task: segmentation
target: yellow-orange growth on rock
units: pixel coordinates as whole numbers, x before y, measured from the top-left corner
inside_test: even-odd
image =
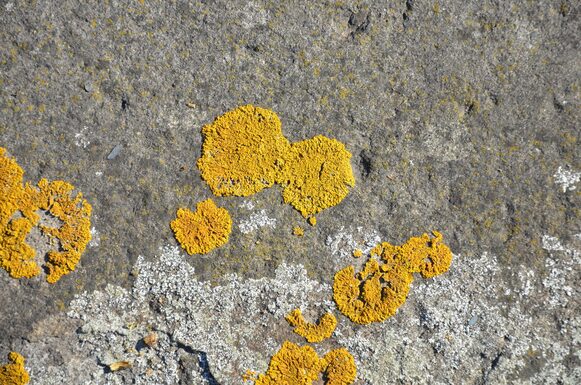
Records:
[[[201,157],[197,162],[202,177],[209,185],[215,195],[248,196],[276,183],[283,187],[283,200],[290,204],[306,218],[341,202],[355,183],[350,163],[351,155],[341,142],[319,135],[310,139],[291,144],[282,134],[281,123],[277,115],[272,111],[247,104],[230,111],[219,117],[212,123],[203,127],[202,131],[204,138]],[[314,225],[314,216],[310,223]]]
[[[197,204],[195,213],[183,207],[177,210],[177,218],[172,221],[170,225],[174,233],[176,238],[181,245],[190,255],[195,254],[205,254],[216,248],[221,246],[227,242],[231,231],[232,221],[228,212],[225,208],[218,208],[210,198]]]
[[[248,196],[274,184],[283,164],[283,158],[290,146],[289,141],[282,134],[281,123],[277,115],[272,111],[250,105],[246,105],[228,112],[216,118],[214,122],[203,127],[202,132],[204,139],[202,150],[202,156],[197,162],[202,177],[208,184],[215,195],[220,196]]]
[[[286,319],[290,325],[294,327],[294,332],[303,337],[310,343],[316,343],[321,342],[331,336],[335,329],[337,324],[337,321],[335,317],[332,313],[325,313],[316,324],[307,322],[304,318],[300,309],[296,309],[287,314]]]
[[[380,261],[374,258],[369,259],[360,273],[356,274],[354,266],[348,266],[335,274],[333,289],[333,296],[339,310],[354,322],[361,324],[367,324],[373,322],[380,322],[394,315],[397,309],[405,302],[410,286],[413,281],[413,273],[421,273],[424,278],[429,278],[442,273],[448,270],[452,259],[452,254],[448,246],[442,243],[442,234],[433,231],[435,238],[430,238],[426,233],[419,237],[412,237],[404,244],[400,246],[395,246],[385,242],[378,245],[371,251],[372,257],[379,257]]]
[[[8,356],[9,363],[0,367],[0,384],[5,385],[24,385],[28,383],[30,379],[29,375],[24,366],[25,361],[23,356],[15,352],[10,352]]]
[[[23,171],[13,158],[6,157],[4,148],[0,148],[0,267],[4,269],[14,278],[28,278],[38,275],[41,269],[34,260],[35,250],[24,241],[32,228],[38,225],[40,218],[36,211],[43,209],[63,223],[59,228],[39,226],[42,232],[60,243],[60,250],[52,250],[48,252],[45,267],[49,270],[46,278],[49,283],[55,283],[64,275],[74,270],[91,237],[90,226],[91,206],[80,193],[73,197],[74,186],[64,181],[49,182],[45,179],[40,180],[36,187],[29,184],[23,185]]]
[[[255,381],[255,385],[312,385],[319,377],[322,373],[327,385],[348,385],[354,383],[356,376],[356,368],[354,360],[351,354],[344,348],[332,350],[322,358],[319,357],[312,347],[308,346],[299,347],[291,342],[285,341],[279,351],[272,357],[266,374],[260,374]]]

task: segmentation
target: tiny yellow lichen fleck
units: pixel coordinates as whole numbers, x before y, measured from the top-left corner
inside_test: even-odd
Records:
[[[197,162],[202,177],[209,185],[214,194],[220,196],[226,195],[245,196],[251,195],[276,183],[283,187],[283,200],[290,204],[305,217],[311,217],[308,222],[315,226],[316,220],[313,215],[342,201],[355,183],[350,163],[351,155],[341,142],[320,135],[292,144],[282,135],[281,122],[273,111],[249,105],[232,110],[219,117],[212,123],[203,127],[202,131],[204,138],[201,157]]]
[[[242,380],[245,382],[250,381],[254,382],[256,379],[256,375],[258,374],[254,371],[248,369],[243,375],[242,373]]]
[[[312,226],[316,226],[317,221],[316,218],[317,217],[312,216],[310,217],[309,217],[307,221],[308,221],[308,223]]]
[[[354,258],[359,258],[363,255],[363,251],[360,249],[355,249],[352,254]]]
[[[10,352],[8,356],[9,363],[0,367],[0,384],[5,385],[23,385],[27,384],[30,380],[29,374],[26,370],[24,365],[25,361],[23,356],[15,352]]]
[[[396,311],[406,300],[410,285],[413,281],[413,273],[420,273],[426,279],[442,273],[448,270],[452,259],[452,254],[448,246],[442,243],[442,234],[433,231],[434,238],[430,238],[427,234],[417,237],[410,238],[406,243],[400,246],[395,246],[385,242],[378,245],[371,251],[372,256],[380,257],[381,261],[373,258],[369,259],[360,273],[355,274],[354,266],[348,266],[335,274],[333,289],[333,296],[339,310],[354,322],[361,324],[367,324],[373,322],[380,322],[394,315]]]
[[[255,381],[255,385],[311,385],[318,379],[320,374],[322,374],[326,385],[350,385],[355,381],[356,375],[356,368],[353,356],[347,350],[343,348],[333,350],[326,354],[323,358],[319,358],[314,349],[309,346],[300,347],[286,340],[279,351],[272,357],[266,374],[260,374]]]
[[[35,212],[43,209],[62,222],[59,228],[40,226],[41,232],[60,241],[60,251],[49,251],[46,258],[47,278],[48,283],[55,283],[64,275],[75,269],[86,246],[91,239],[90,224],[91,206],[80,193],[74,197],[71,194],[74,189],[72,185],[62,181],[49,182],[44,178],[38,183],[37,188],[27,184],[23,186],[23,172],[14,159],[7,157],[4,149],[0,148],[0,267],[4,269],[14,278],[33,277],[42,271],[34,259],[36,251],[25,242],[25,238],[33,227],[38,225],[41,217]]]
[[[308,342],[313,343],[321,342],[331,336],[335,329],[337,324],[337,321],[335,317],[332,313],[326,313],[322,316],[317,324],[308,323],[305,320],[300,309],[296,309],[292,311],[285,317],[291,326],[295,327],[293,331],[297,334],[305,338]]]
[[[293,229],[293,234],[300,237],[304,236],[304,230],[303,228],[299,226],[295,226]]]
[[[210,198],[205,201],[198,203],[195,212],[182,208],[178,209],[177,214],[177,218],[171,222],[171,227],[174,232],[176,238],[181,245],[190,255],[195,254],[205,254],[227,243],[232,225],[232,221],[228,212],[225,208],[218,208]]]

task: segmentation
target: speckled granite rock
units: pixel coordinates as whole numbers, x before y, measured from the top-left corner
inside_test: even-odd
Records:
[[[82,299],[104,310],[102,316],[118,321],[134,309],[118,309],[104,300],[112,290],[127,300],[139,281],[138,266],[158,262],[162,245],[177,245],[168,226],[178,207],[191,207],[212,195],[195,166],[201,147],[201,127],[235,106],[251,103],[274,110],[281,118],[284,133],[292,142],[322,134],[342,141],[351,153],[357,185],[342,203],[319,214],[317,227],[310,227],[296,210],[282,203],[278,187],[247,198],[215,198],[218,205],[228,208],[235,224],[228,244],[205,257],[180,256],[199,285],[229,286],[223,281],[232,273],[241,287],[257,280],[277,280],[276,267],[305,268],[305,280],[328,287],[335,271],[352,262],[351,250],[380,240],[398,243],[432,229],[441,231],[456,256],[448,275],[414,283],[407,302],[392,320],[366,327],[352,325],[341,315],[339,331],[330,344],[348,346],[359,365],[358,384],[439,383],[461,379],[468,383],[579,383],[579,252],[581,248],[579,110],[579,5],[572,1],[399,1],[395,2],[351,1],[166,1],[152,4],[148,1],[0,1],[0,144],[19,160],[27,180],[64,179],[75,185],[93,205],[93,240],[76,270],[52,286],[39,279],[15,281],[0,271],[0,358],[12,349],[24,353],[35,384],[62,383],[86,376],[86,382],[189,383],[240,383],[240,374],[218,369],[219,353],[210,349],[203,338],[181,338],[160,320],[160,347],[148,359],[181,368],[175,377],[140,376],[141,366],[107,375],[104,361],[137,342],[149,320],[126,333],[115,323],[114,339],[103,339],[96,328],[81,332],[90,321],[70,317]],[[274,316],[270,326],[252,331],[277,341],[267,351],[229,339],[221,342],[231,353],[252,358],[235,364],[263,372],[270,356],[291,328]],[[317,296],[287,304],[306,307],[320,315]],[[303,238],[291,234],[296,224],[306,228]],[[275,294],[257,302],[266,311]],[[224,319],[239,322],[236,314],[224,309]],[[200,310],[197,316],[210,320],[217,315]],[[144,313],[153,320],[159,309]]]

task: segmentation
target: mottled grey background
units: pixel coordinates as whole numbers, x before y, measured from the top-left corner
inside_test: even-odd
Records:
[[[21,350],[41,320],[65,313],[74,295],[104,289],[107,283],[129,288],[133,283],[132,268],[139,254],[153,262],[160,246],[176,243],[168,226],[178,207],[191,207],[212,195],[195,166],[201,147],[200,127],[232,108],[249,102],[275,111],[282,121],[284,134],[293,142],[321,134],[341,140],[350,152],[357,185],[341,204],[319,214],[317,227],[309,227],[297,211],[282,203],[278,187],[247,198],[216,198],[233,216],[234,228],[228,245],[206,256],[187,257],[199,280],[214,282],[231,271],[243,278],[272,277],[279,263],[303,264],[310,278],[329,284],[336,269],[342,267],[328,242],[342,227],[374,229],[382,240],[398,243],[432,229],[441,231],[451,248],[467,262],[489,252],[498,259],[498,305],[512,307],[519,299],[510,291],[522,282],[511,278],[516,270],[532,271],[529,309],[544,309],[543,282],[552,273],[546,262],[549,252],[542,245],[543,236],[557,237],[577,251],[581,247],[580,184],[561,185],[556,176],[559,167],[574,176],[581,170],[580,131],[580,5],[574,1],[146,1],[0,1],[0,142],[24,167],[26,181],[36,182],[39,178],[62,179],[74,184],[93,205],[93,225],[100,239],[87,249],[77,269],[52,286],[39,279],[15,281],[0,271],[0,357],[11,350]],[[577,349],[569,334],[558,333],[565,318],[579,316],[578,298],[550,314],[540,328],[553,332],[566,348]],[[269,217],[271,223],[244,233],[238,225],[254,214]],[[513,377],[523,382],[544,369],[544,363],[530,353],[530,371]],[[578,355],[565,355],[565,372],[580,366]],[[291,234],[295,224],[307,229],[302,239]],[[495,355],[465,357],[491,363]],[[575,298],[578,282],[565,282],[573,286]]]

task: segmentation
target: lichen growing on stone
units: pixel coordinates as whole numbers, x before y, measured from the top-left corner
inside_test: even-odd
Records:
[[[10,352],[8,356],[9,363],[0,367],[0,384],[5,385],[24,385],[28,383],[30,379],[29,375],[24,366],[25,360],[23,356],[15,352]]]
[[[367,261],[362,271],[356,275],[354,266],[348,266],[335,274],[333,289],[333,296],[339,310],[354,322],[361,324],[367,324],[373,322],[380,322],[394,315],[397,309],[405,302],[410,286],[413,281],[413,273],[421,273],[424,278],[429,278],[447,271],[451,264],[452,254],[449,248],[442,241],[442,234],[433,231],[434,239],[425,234],[420,237],[412,237],[404,244],[400,246],[395,246],[385,242],[378,245],[371,251],[372,258]],[[372,257],[379,257],[379,261]]]
[[[341,202],[355,183],[350,163],[351,155],[341,142],[319,135],[310,139],[291,144],[282,134],[280,120],[274,112],[258,107],[247,105],[232,110],[219,117],[212,123],[203,127],[204,140],[201,158],[197,161],[202,178],[208,183],[214,194],[220,195],[248,196],[276,183],[283,187],[282,195],[285,202],[290,204],[306,218],[311,217],[309,223],[315,225],[316,219],[312,216],[323,210]]]
[[[286,340],[277,353],[272,357],[266,374],[259,375],[255,382],[255,385],[287,385],[310,384],[317,379],[322,368],[321,362],[317,354],[313,348],[309,346],[305,346],[301,347]]]
[[[33,227],[39,225],[40,217],[36,212],[43,209],[63,223],[57,228],[40,225],[40,231],[59,242],[59,250],[48,251],[46,265],[48,272],[46,279],[50,283],[55,283],[64,275],[75,269],[86,246],[91,239],[90,224],[91,206],[80,193],[72,197],[73,186],[63,181],[49,182],[43,178],[35,188],[29,184],[23,185],[23,171],[13,158],[6,157],[4,148],[0,148],[0,266],[14,278],[33,277],[40,273],[41,269],[34,260],[35,250],[25,242],[26,237]]]
[[[232,226],[232,221],[228,211],[224,208],[218,208],[210,198],[197,204],[196,211],[194,212],[184,208],[177,209],[177,218],[172,221],[170,225],[174,233],[176,238],[181,245],[190,255],[195,254],[205,254],[222,245],[227,243]]]
[[[32,277],[40,274],[40,267],[34,262],[35,250],[25,242],[25,238],[32,228],[34,223],[31,217],[34,210],[30,198],[23,187],[23,178],[24,172],[14,159],[5,155],[5,149],[0,147],[0,266],[4,269],[14,278]],[[23,216],[17,218],[12,218],[21,211]]]
[[[61,277],[74,269],[91,238],[90,227],[91,206],[79,192],[75,197],[71,195],[74,188],[71,184],[61,181],[48,182],[45,178],[38,182],[39,193],[33,195],[36,207],[47,211],[63,223],[59,228],[40,226],[43,233],[60,241],[60,251],[48,251],[46,266],[48,270],[47,280],[50,284],[58,281]]]
[[[337,321],[335,317],[332,313],[325,313],[316,324],[307,322],[304,318],[300,309],[296,309],[292,311],[285,317],[289,324],[294,327],[294,332],[303,337],[310,343],[318,343],[330,337],[334,331],[337,325]]]
[[[290,146],[289,141],[282,134],[281,123],[277,115],[272,111],[250,105],[246,105],[228,112],[217,118],[214,122],[203,127],[202,132],[204,139],[202,150],[202,156],[197,163],[202,177],[208,184],[215,195],[220,196],[248,196],[273,185],[282,166],[283,158]]]
[[[354,358],[345,348],[338,348],[340,349],[335,349],[329,352],[323,357],[322,362],[323,369],[326,380],[325,385],[347,385],[351,384],[356,380],[357,370],[355,363]]]
[[[299,226],[295,226],[293,229],[293,234],[296,236],[300,237],[304,236],[304,230],[303,228]]]
[[[348,385],[354,382],[356,375],[356,369],[353,357],[347,350],[343,348],[334,350],[326,354],[323,358],[319,358],[317,354],[313,348],[309,346],[300,347],[286,340],[279,351],[272,357],[266,374],[260,374],[255,381],[255,385],[311,385],[318,379],[320,374],[323,374],[324,384],[329,385]]]
[[[285,157],[284,169],[278,180],[284,187],[283,192],[283,198],[285,202],[290,204],[302,214],[305,218],[318,213],[325,209],[336,205],[344,199],[355,182],[350,163],[351,155],[341,142],[318,135],[311,139],[292,144],[290,150]],[[317,222],[309,221],[313,226]]]

